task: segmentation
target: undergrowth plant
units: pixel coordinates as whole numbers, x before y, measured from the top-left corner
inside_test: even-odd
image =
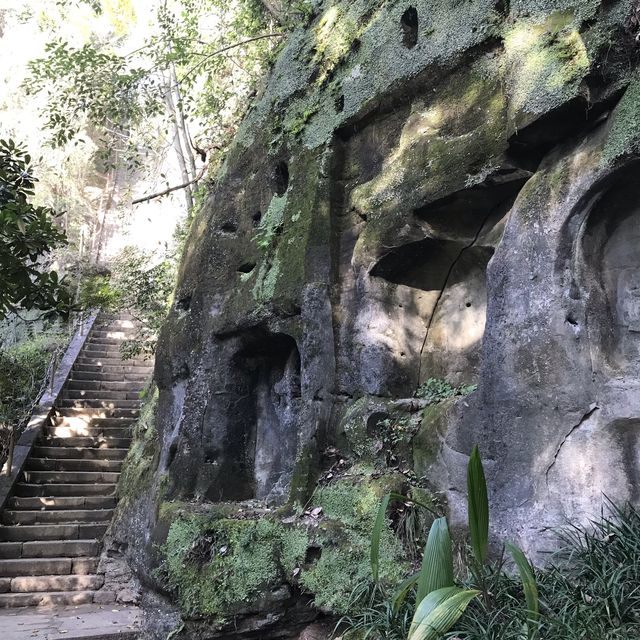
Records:
[[[372,583],[356,585],[352,595],[354,613],[341,619],[347,637],[355,632],[358,637],[392,640],[436,640],[443,637],[458,640],[636,640],[640,637],[640,512],[630,504],[620,508],[608,501],[607,513],[585,526],[570,526],[558,532],[560,547],[551,557],[548,566],[542,570],[535,569],[517,546],[507,542],[498,560],[490,560],[488,552],[489,509],[484,471],[477,446],[471,454],[467,469],[469,530],[468,573],[455,585],[450,535],[445,518],[437,518],[430,529],[420,570],[392,589],[377,580],[381,532],[388,524],[387,511],[392,501],[407,501],[406,495],[390,494],[382,500],[372,535],[371,554]],[[511,556],[516,575],[504,569],[504,550]],[[414,503],[421,508],[430,507]]]
[[[354,620],[344,620],[350,627],[364,629],[366,637],[371,634],[383,637],[403,637],[409,640],[437,640],[443,637],[461,617],[471,602],[479,597],[488,611],[493,608],[492,597],[488,579],[487,562],[489,534],[489,506],[485,476],[478,448],[474,446],[467,468],[468,498],[468,519],[471,548],[470,568],[473,579],[472,584],[462,587],[455,584],[452,542],[446,518],[440,516],[434,520],[428,535],[419,572],[405,580],[387,602],[375,603],[375,596],[383,591],[383,587],[377,586],[381,534],[387,523],[387,511],[391,500],[407,500],[404,496],[389,494],[382,499],[372,534],[371,555],[371,566],[374,588],[365,594],[370,600],[363,613]],[[520,572],[526,597],[527,606],[528,640],[533,640],[537,631],[538,598],[533,571],[522,551],[513,544],[509,549]],[[400,624],[394,625],[402,631],[387,633],[395,618]],[[406,630],[409,612],[412,612],[410,625]]]

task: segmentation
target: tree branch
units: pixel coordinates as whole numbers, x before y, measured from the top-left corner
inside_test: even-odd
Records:
[[[202,178],[206,171],[208,165],[205,165],[194,179],[182,184],[170,187],[160,192],[141,197],[133,200],[132,205],[138,204],[157,198],[161,197],[178,190],[186,188],[198,182]]]
[[[178,84],[181,83],[195,71],[199,68],[209,59],[232,49],[237,48],[258,40],[276,37],[283,37],[287,34],[280,32],[272,33],[256,36],[240,42],[226,46],[211,53],[205,56],[195,65],[190,69],[179,79]]]

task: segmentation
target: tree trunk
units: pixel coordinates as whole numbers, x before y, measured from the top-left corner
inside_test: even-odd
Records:
[[[188,169],[184,142],[181,140],[178,111],[173,97],[174,93],[172,87],[172,75],[171,72],[166,80],[165,102],[173,127],[173,135],[172,144],[176,154],[182,177],[182,182],[187,185],[184,189],[185,201],[188,214],[193,208],[193,195],[192,188],[190,183],[194,176],[190,174]]]

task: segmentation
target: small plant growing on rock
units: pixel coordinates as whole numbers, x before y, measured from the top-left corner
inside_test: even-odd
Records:
[[[419,386],[415,393],[415,397],[425,401],[429,404],[434,404],[455,396],[464,396],[476,390],[477,385],[461,385],[455,388],[445,380],[436,378],[429,378]]]

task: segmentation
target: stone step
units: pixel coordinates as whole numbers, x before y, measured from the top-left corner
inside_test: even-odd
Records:
[[[2,513],[2,524],[7,525],[25,525],[48,524],[66,524],[82,522],[109,522],[113,514],[113,509],[59,510],[35,510],[31,511],[23,510],[9,510],[5,509]]]
[[[28,541],[0,542],[0,558],[6,559],[29,558],[40,558],[61,557],[65,558],[88,557],[96,557],[100,551],[100,542],[95,539],[80,539],[74,540]]]
[[[104,576],[88,574],[90,575],[55,575],[33,576],[24,576],[12,578],[11,583],[11,593],[17,593],[49,592],[70,591],[78,591],[97,590],[104,584]]]
[[[131,438],[121,438],[102,436],[74,436],[66,438],[50,437],[43,437],[38,444],[48,447],[90,448],[101,450],[105,448],[127,449],[131,441]]]
[[[102,523],[74,523],[72,524],[47,524],[18,526],[0,525],[0,542],[25,541],[66,540],[88,539],[92,538],[101,539],[108,527],[108,524]]]
[[[73,471],[23,471],[22,476],[24,482],[32,484],[49,483],[75,484],[90,483],[94,484],[99,483],[117,483],[120,474],[116,472]]]
[[[142,365],[133,365],[128,361],[121,362],[113,364],[86,364],[78,363],[77,360],[72,369],[71,375],[74,377],[78,374],[122,375],[145,376],[153,371],[154,366],[152,360]]]
[[[122,461],[126,457],[128,449],[124,448],[119,449],[115,448],[100,448],[66,447],[58,446],[54,447],[40,446],[36,446],[32,451],[32,455],[36,457],[41,458],[74,459],[97,460],[102,459],[117,460]]]
[[[69,497],[92,496],[110,496],[115,495],[116,484],[90,484],[86,483],[80,484],[40,484],[18,483],[15,487],[14,495],[18,497]]]
[[[110,346],[114,345],[118,346],[122,344],[125,340],[130,339],[135,336],[135,332],[129,332],[119,331],[121,332],[99,330],[91,333],[88,340],[88,343],[95,344],[101,344],[106,346]]]
[[[16,559],[21,557],[22,551],[22,547],[24,543],[20,542],[0,542],[0,559]]]
[[[96,366],[97,371],[75,370],[71,372],[68,384],[73,384],[85,381],[96,381],[98,375],[104,383],[131,383],[136,384],[143,388],[149,378],[150,370],[146,370],[138,372],[129,372],[121,371],[113,372],[101,371]]]
[[[53,425],[44,428],[43,433],[45,437],[61,438],[82,437],[96,437],[103,436],[107,438],[127,438],[132,436],[132,426],[128,425],[118,427],[114,426],[84,425],[74,427],[61,425]]]
[[[90,339],[83,345],[82,354],[85,357],[121,357],[120,343],[107,343],[107,344]]]
[[[103,471],[120,472],[122,465],[121,460],[99,459],[87,459],[59,458],[49,457],[41,458],[32,456],[26,460],[26,470],[31,471],[37,470],[44,471],[52,471],[56,470],[63,471],[91,471],[98,472]]]
[[[47,592],[25,593],[10,593],[0,594],[0,608],[33,607],[69,606],[93,603],[94,591],[73,591],[71,592]]]
[[[98,390],[67,389],[62,392],[61,397],[65,400],[69,399],[72,400],[88,401],[105,400],[112,401],[117,406],[133,406],[126,404],[126,401],[135,401],[139,403],[141,400],[139,391],[128,391],[122,390],[118,391]]]
[[[134,392],[137,394],[143,390],[145,385],[144,381],[134,382],[130,380],[124,380],[121,378],[117,381],[113,381],[105,380],[103,376],[98,379],[85,379],[83,380],[73,379],[68,380],[64,389],[78,391],[102,391],[119,392],[117,391]]]
[[[95,573],[100,559],[96,557],[77,558],[65,557],[59,558],[28,558],[0,559],[0,576],[5,577],[35,576],[50,575],[89,575]]]
[[[91,331],[90,338],[92,340],[105,340],[122,342],[124,340],[132,338],[136,335],[136,331],[133,327],[128,329],[118,328],[113,329],[103,325],[98,326],[94,325],[94,329]]]
[[[109,327],[101,325],[96,328],[94,324],[94,328],[88,337],[93,341],[116,341],[120,343],[126,340],[134,339],[138,333],[137,329],[133,327],[129,328],[115,327]]]
[[[14,559],[0,559],[0,576],[5,577],[13,577],[35,575],[64,575],[71,574],[72,562],[71,558],[33,558],[29,559],[18,558]]]
[[[76,407],[56,407],[56,415],[67,417],[79,417],[87,420],[91,418],[138,418],[140,409],[108,408]]]
[[[137,420],[133,417],[106,417],[84,416],[75,415],[73,416],[55,416],[52,423],[58,426],[72,427],[76,428],[85,426],[108,427],[121,427],[132,426]]]
[[[30,511],[41,510],[60,510],[105,509],[113,509],[116,505],[116,500],[114,496],[71,496],[67,497],[11,497],[8,502],[8,507],[13,510],[26,510]]]
[[[87,352],[87,355],[81,355],[77,357],[75,364],[80,365],[105,366],[120,366],[141,367],[145,367],[149,368],[153,366],[151,361],[138,358],[124,360],[119,357],[109,357],[104,355],[100,356],[95,353],[91,353]]]
[[[87,408],[102,409],[109,412],[115,416],[117,411],[130,410],[138,410],[141,405],[141,399],[127,400],[89,399],[78,399],[62,398],[59,402],[59,407],[64,408],[70,408],[85,409]]]

